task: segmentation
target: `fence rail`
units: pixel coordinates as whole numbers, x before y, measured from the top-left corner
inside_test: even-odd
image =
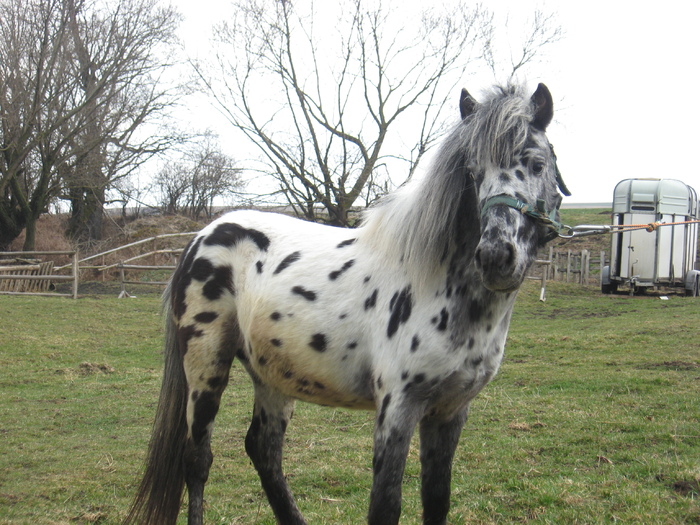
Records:
[[[77,299],[79,275],[78,251],[26,251],[24,252],[0,252],[0,294],[13,295],[67,296]],[[27,258],[41,256],[71,256],[72,263],[59,268],[54,266],[54,261],[32,262],[25,264],[17,264],[17,261],[26,262]],[[51,283],[59,281],[72,281],[71,293],[49,292]],[[60,275],[53,272],[71,267],[71,275]],[[14,257],[14,261],[5,261],[9,264],[3,264],[3,259]]]

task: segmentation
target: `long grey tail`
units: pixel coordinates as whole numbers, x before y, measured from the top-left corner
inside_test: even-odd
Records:
[[[183,457],[187,436],[186,410],[187,402],[187,383],[178,345],[176,328],[171,309],[171,284],[163,294],[163,312],[166,318],[164,360],[164,372],[158,405],[151,438],[145,463],[145,471],[125,524],[137,523],[162,525],[175,523],[180,509],[185,481]]]

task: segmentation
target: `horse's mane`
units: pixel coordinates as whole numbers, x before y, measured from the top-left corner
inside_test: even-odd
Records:
[[[365,238],[378,250],[385,251],[390,258],[403,261],[411,270],[414,281],[426,281],[431,277],[428,273],[450,259],[448,255],[461,246],[469,246],[469,236],[477,240],[479,233],[478,206],[472,173],[489,164],[508,167],[512,164],[516,152],[523,148],[527,139],[529,125],[533,118],[533,108],[522,87],[510,85],[505,87],[495,87],[476,108],[474,112],[456,125],[446,136],[430,167],[422,177],[410,180],[396,191],[380,200],[378,204],[366,211],[363,220]]]

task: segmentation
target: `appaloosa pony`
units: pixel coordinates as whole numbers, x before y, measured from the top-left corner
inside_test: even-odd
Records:
[[[499,369],[517,291],[540,246],[553,237],[563,186],[545,130],[553,117],[552,96],[542,83],[531,97],[515,86],[495,88],[480,104],[463,89],[460,101],[461,119],[446,137],[426,175],[403,186],[364,214],[360,227],[353,230],[324,226],[276,214],[253,211],[229,212],[201,231],[186,248],[164,297],[167,318],[164,377],[144,476],[127,522],[175,524],[185,484],[189,495],[189,525],[202,524],[203,491],[213,458],[209,441],[234,357],[242,363],[254,382],[254,410],[244,444],[279,524],[305,524],[282,472],[283,440],[296,400],[336,407],[376,410],[372,485],[367,522],[374,525],[398,524],[401,508],[401,483],[411,436],[419,425],[423,516],[424,524],[445,524],[450,504],[451,463],[470,403]]]

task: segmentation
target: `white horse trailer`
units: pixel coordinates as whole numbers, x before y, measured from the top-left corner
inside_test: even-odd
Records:
[[[612,215],[612,222],[614,226],[623,225],[665,223],[670,225],[656,227],[651,231],[641,229],[613,232],[610,265],[604,268],[601,283],[602,293],[614,293],[620,284],[629,286],[630,294],[643,291],[650,287],[684,287],[688,295],[699,296],[700,274],[697,261],[698,241],[698,224],[687,222],[698,220],[698,198],[695,189],[680,181],[669,179],[627,179],[618,183],[614,191]]]

